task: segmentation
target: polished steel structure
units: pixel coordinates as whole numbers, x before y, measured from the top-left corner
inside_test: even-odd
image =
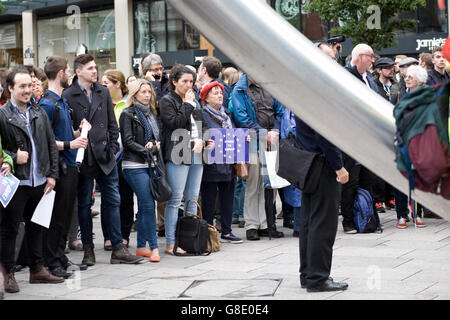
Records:
[[[407,194],[408,190],[408,181],[396,169],[393,141],[395,130],[395,122],[393,116],[393,106],[368,88],[341,66],[325,55],[304,36],[274,11],[264,0],[167,0],[187,20],[192,24],[211,42],[235,63],[296,114],[327,139],[392,185]],[[446,219],[450,221],[450,202],[437,195],[426,193],[416,190],[412,196],[426,207]]]

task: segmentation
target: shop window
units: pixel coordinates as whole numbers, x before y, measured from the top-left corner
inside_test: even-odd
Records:
[[[308,38],[311,40],[321,40],[326,39],[328,32],[328,26],[327,22],[322,20],[318,14],[314,12],[307,12],[304,8],[313,0],[271,0],[271,5],[275,10],[279,14]]]
[[[80,25],[71,25],[67,17],[62,17],[38,20],[37,24],[38,32],[38,64],[42,69],[48,56],[56,55],[64,56],[69,60],[69,64],[73,67],[73,61],[81,44],[87,47],[89,53],[93,55],[98,68],[99,76],[106,70],[111,68],[115,68],[116,64],[115,23],[113,10],[105,10],[80,14]]]
[[[12,68],[17,65],[23,64],[23,54],[22,23],[11,23],[9,24],[0,25],[0,68]]]
[[[147,52],[156,52],[173,51],[199,48],[199,34],[193,26],[185,22],[182,18],[167,2],[160,0],[151,0],[149,1],[143,1],[135,2],[134,10],[135,46],[135,53],[138,55]]]
[[[448,12],[448,0],[427,0],[427,4],[426,7],[419,8],[418,12],[419,26],[418,24],[419,33],[438,32],[448,32],[448,20],[447,16]]]

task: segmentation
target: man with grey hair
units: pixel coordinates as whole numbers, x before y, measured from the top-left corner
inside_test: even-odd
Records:
[[[358,187],[365,189],[373,194],[372,186],[375,180],[374,174],[348,155],[342,152],[344,164],[344,166],[350,175],[349,183],[342,185],[341,212],[343,219],[342,223],[345,234],[352,234],[357,233],[353,220],[353,206]],[[366,44],[357,44],[352,51],[352,60],[346,67],[347,70],[362,82],[370,89],[380,94],[377,86],[372,76],[369,71],[370,66],[375,62],[375,56],[372,48]],[[379,225],[379,219],[374,205],[375,218],[378,225]]]
[[[151,53],[142,61],[142,65],[143,75],[146,80],[151,81],[154,91],[155,89],[156,97],[158,103],[162,97],[168,93],[168,88],[169,82],[168,77],[165,72],[163,72],[164,68],[163,65],[163,61],[161,57],[157,54]]]

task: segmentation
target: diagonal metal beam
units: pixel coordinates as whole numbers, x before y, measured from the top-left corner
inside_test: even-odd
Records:
[[[250,75],[274,96],[327,139],[389,183],[403,192],[408,194],[408,181],[397,171],[393,144],[395,125],[392,105],[369,89],[342,67],[327,57],[306,38],[263,1],[259,0],[167,0],[178,12],[237,65]],[[437,195],[426,193],[416,190],[412,196],[426,207],[445,219],[450,220],[450,202]]]

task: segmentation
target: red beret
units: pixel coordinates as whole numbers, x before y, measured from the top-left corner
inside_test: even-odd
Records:
[[[202,87],[200,94],[200,98],[201,100],[205,100],[206,97],[211,89],[216,86],[219,86],[223,92],[224,87],[222,84],[217,81],[213,81],[213,82],[208,83]]]

